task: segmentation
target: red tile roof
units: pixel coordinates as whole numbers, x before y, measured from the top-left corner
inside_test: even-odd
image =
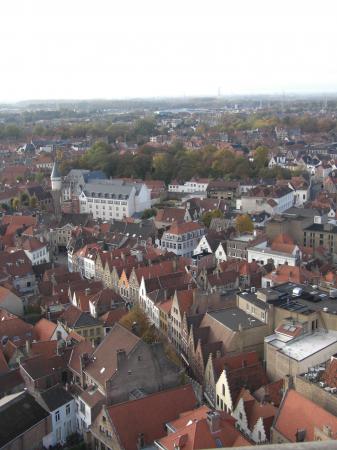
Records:
[[[203,229],[204,229],[204,227],[198,223],[194,222],[189,222],[180,224],[175,223],[171,225],[167,233],[178,235],[198,230]]]
[[[129,312],[124,308],[117,308],[107,312],[101,316],[100,315],[99,320],[104,323],[102,324],[106,327],[111,327],[117,322],[125,315]]]
[[[9,368],[3,352],[1,348],[0,349],[0,375],[1,375],[8,372],[9,370]]]
[[[145,445],[152,444],[154,440],[161,438],[165,432],[164,424],[178,418],[179,414],[185,411],[189,411],[197,405],[197,400],[191,385],[183,386],[149,395],[143,398],[107,407],[107,411],[121,442],[122,446],[125,450],[137,450],[137,443],[140,432],[144,434],[144,441]]]
[[[274,428],[290,442],[296,442],[296,433],[300,430],[305,430],[305,441],[313,441],[315,438],[314,431],[315,427],[321,429],[325,426],[330,426],[332,434],[332,439],[337,439],[337,418],[319,406],[292,389],[287,391],[286,395],[281,404],[279,412],[274,425]]]
[[[254,427],[259,419],[262,418],[264,422],[264,426],[267,437],[269,438],[270,434],[270,429],[272,425],[275,416],[277,412],[277,408],[270,403],[266,402],[260,402],[255,399],[251,394],[249,390],[243,388],[238,396],[237,403],[239,402],[242,397],[244,403],[244,407],[250,431],[253,431]]]
[[[49,341],[54,333],[57,327],[58,326],[54,323],[44,318],[42,318],[35,324],[34,329],[34,335],[36,340],[41,341]]]
[[[49,341],[31,342],[31,347],[30,356],[41,355],[42,355],[46,358],[48,358],[54,355],[56,355],[57,351],[57,341],[55,340],[51,340],[53,341],[47,340]]]
[[[125,328],[121,324],[116,323],[110,332],[95,350],[93,356],[95,357],[87,366],[85,370],[91,378],[104,385],[106,380],[110,379],[116,372],[117,366],[117,353],[121,348],[125,351],[127,355],[134,349],[141,340],[141,339]]]
[[[332,356],[328,364],[325,372],[323,376],[323,379],[327,385],[327,386],[332,387],[337,387],[337,358],[336,356]]]
[[[212,430],[207,419],[207,414],[211,412],[205,405],[197,409],[181,415],[182,417],[175,421],[169,423],[176,431],[169,434],[158,441],[162,447],[168,450],[174,450],[177,448],[182,448],[185,450],[192,450],[223,447],[242,446],[249,446],[252,444],[243,437],[235,427],[235,420],[226,413],[218,411],[214,413],[218,418],[219,425],[216,431]]]
[[[27,250],[25,251],[33,252],[41,249],[45,247],[46,247],[47,244],[44,242],[42,242],[36,238],[33,237],[33,238],[26,239],[22,244],[22,249]]]

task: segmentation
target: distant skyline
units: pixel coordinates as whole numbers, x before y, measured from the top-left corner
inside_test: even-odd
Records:
[[[314,1],[310,0],[210,0],[173,0],[169,2],[160,0],[95,0],[60,0],[51,2],[43,0],[12,0],[2,2],[0,18],[0,81],[0,102],[13,102],[25,100],[66,99],[114,99],[198,96],[273,94],[312,93],[337,93],[337,60],[335,56],[337,37],[336,17],[337,3],[333,0]]]

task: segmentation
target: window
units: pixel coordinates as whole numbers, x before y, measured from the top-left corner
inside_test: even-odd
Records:
[[[60,421],[60,411],[56,411],[55,414],[55,421],[58,422]]]
[[[226,396],[225,395],[225,386],[223,383],[222,388],[222,395]]]
[[[66,407],[66,415],[69,415],[70,413],[70,404],[67,404]]]
[[[242,421],[243,416],[241,411],[239,414],[240,421],[241,419]]]
[[[57,441],[61,441],[61,430],[62,432],[61,428],[57,428],[56,431],[56,439]]]
[[[262,435],[261,431],[258,431],[258,441],[261,442],[262,440]]]
[[[81,400],[80,402],[80,412],[84,414],[85,414],[85,405]]]

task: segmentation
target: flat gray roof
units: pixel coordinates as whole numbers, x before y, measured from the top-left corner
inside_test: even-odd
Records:
[[[245,329],[255,328],[256,327],[265,325],[265,324],[253,316],[248,314],[240,309],[236,307],[214,311],[207,313],[209,315],[226,327],[234,331],[239,331],[239,325],[241,324],[242,328]]]

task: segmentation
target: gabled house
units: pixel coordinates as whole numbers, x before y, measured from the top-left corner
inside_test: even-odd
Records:
[[[171,422],[167,425],[169,429],[168,435],[154,442],[159,450],[175,450],[178,446],[184,448],[192,450],[197,450],[205,448],[219,448],[221,444],[225,448],[248,446],[252,445],[249,440],[245,438],[235,426],[235,420],[229,415],[223,412],[213,411],[205,406],[202,406],[197,409],[183,414],[179,419]]]
[[[262,365],[256,352],[245,352],[234,355],[229,355],[224,358],[222,371],[216,383],[216,409],[223,410],[232,413],[238,400],[242,388],[244,387],[252,391],[253,391],[268,383],[267,377]]]
[[[125,303],[120,295],[114,292],[111,288],[106,288],[99,291],[89,298],[89,303],[90,313],[93,317],[97,318],[102,315],[109,311],[122,307],[125,309]]]
[[[34,335],[34,339],[38,341],[48,341],[55,340],[59,341],[67,339],[68,333],[61,324],[52,322],[42,317],[34,326],[33,331]]]
[[[110,404],[128,400],[135,389],[148,394],[167,388],[173,387],[179,384],[180,374],[180,369],[168,360],[161,344],[148,344],[119,324],[115,324],[109,333],[91,355],[85,355],[81,358],[82,370],[82,388],[89,387],[100,392]]]
[[[248,389],[243,388],[240,393],[232,415],[237,421],[236,426],[244,435],[257,444],[262,444],[270,441],[270,430],[277,412],[277,408],[269,402],[259,402],[253,397]]]
[[[58,318],[58,323],[63,326],[65,330],[69,333],[73,331],[82,336],[93,344],[98,345],[102,341],[104,333],[102,324],[99,320],[88,313],[84,312],[80,309],[70,304]]]
[[[178,418],[180,414],[184,413],[197,406],[197,401],[191,385],[186,385],[172,389],[166,390],[111,406],[104,406],[90,429],[91,437],[91,444],[96,448],[100,447],[111,448],[118,450],[135,450],[152,445],[155,440],[165,436],[166,424]]]

